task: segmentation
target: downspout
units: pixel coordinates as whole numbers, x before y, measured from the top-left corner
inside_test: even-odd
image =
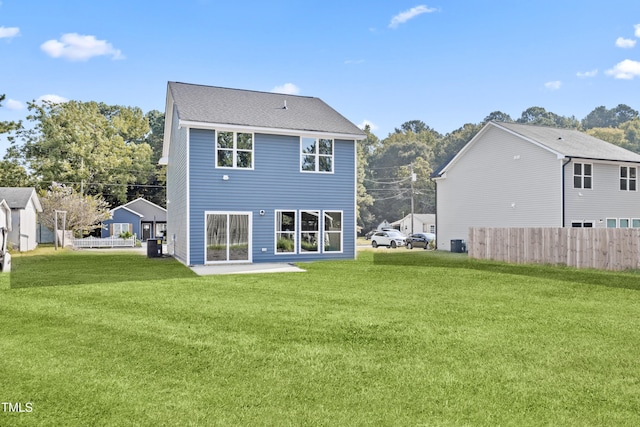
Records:
[[[438,234],[439,230],[438,225],[438,217],[437,205],[438,207],[437,198],[437,180],[431,179],[434,183],[434,194],[435,198],[434,202],[435,218],[435,231],[436,237],[434,250],[438,250]]]
[[[562,213],[561,211],[562,217],[562,226],[564,229],[565,225],[565,188],[566,184],[565,175],[565,166],[573,160],[571,157],[568,157],[566,162],[562,164],[562,190],[561,194],[562,198]]]

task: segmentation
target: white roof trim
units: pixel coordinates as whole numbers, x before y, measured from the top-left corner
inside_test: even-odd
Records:
[[[366,139],[366,135],[349,134],[315,131],[277,128],[259,127],[219,123],[200,122],[179,120],[179,127],[213,129],[221,129],[233,131],[250,131],[254,133],[259,133],[283,135],[291,135],[296,136],[305,135],[321,137],[331,137],[335,139],[360,140]]]
[[[490,121],[466,144],[464,146],[440,171],[437,177],[432,178],[435,180],[446,178],[446,173],[452,165],[456,163],[461,156],[473,146],[478,139],[481,138],[484,133],[486,133],[489,126],[493,126],[510,134],[535,145],[543,149],[556,155],[557,159],[563,159],[567,157],[565,155],[550,148],[536,141],[519,134],[499,125],[497,122]]]
[[[166,212],[166,209],[142,197],[138,197],[138,198],[131,201],[123,205],[121,205],[125,207],[138,201],[142,201],[148,204],[156,207]]]
[[[113,217],[113,212],[114,212],[119,209],[123,209],[132,213],[142,218],[145,216],[131,209],[126,207],[125,205],[121,205],[109,211],[112,215]]]

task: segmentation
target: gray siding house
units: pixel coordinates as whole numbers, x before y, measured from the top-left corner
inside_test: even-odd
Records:
[[[130,232],[143,241],[153,238],[165,236],[166,228],[166,218],[167,214],[165,209],[143,198],[139,198],[115,208],[110,211],[111,218],[102,222],[101,237],[104,238],[113,236],[117,237],[123,232]]]
[[[469,226],[493,227],[640,227],[640,194],[638,190],[638,170],[640,166],[640,155],[574,130],[508,123],[490,122],[466,144],[454,158],[434,173],[433,178],[436,183],[438,249],[451,250],[451,240],[467,240]]]
[[[167,165],[167,239],[168,252],[187,265],[231,263],[286,262],[354,258],[356,253],[356,142],[366,137],[361,130],[318,98],[169,82],[167,90],[163,157],[160,162]]]

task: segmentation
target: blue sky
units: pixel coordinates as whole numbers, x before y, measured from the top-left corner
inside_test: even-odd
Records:
[[[418,119],[443,134],[452,131],[469,122],[477,123],[497,109],[517,118],[527,107],[540,106],[557,114],[582,118],[600,104],[610,108],[622,103],[640,111],[640,2],[636,0],[565,0],[525,2],[506,0],[369,1],[351,0],[294,1],[140,0],[0,0],[0,92],[8,96],[0,109],[0,120],[18,120],[27,116],[26,101],[45,99],[95,101],[164,111],[167,80],[262,91],[277,91],[321,98],[355,124],[370,123],[375,134],[382,139],[406,121]],[[0,156],[7,144],[0,141]]]

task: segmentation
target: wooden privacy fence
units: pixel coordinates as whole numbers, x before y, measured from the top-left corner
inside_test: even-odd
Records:
[[[470,227],[467,245],[469,258],[488,259],[516,263],[533,263],[563,265],[580,268],[590,268],[612,270],[640,269],[640,229],[634,228],[500,228]]]

